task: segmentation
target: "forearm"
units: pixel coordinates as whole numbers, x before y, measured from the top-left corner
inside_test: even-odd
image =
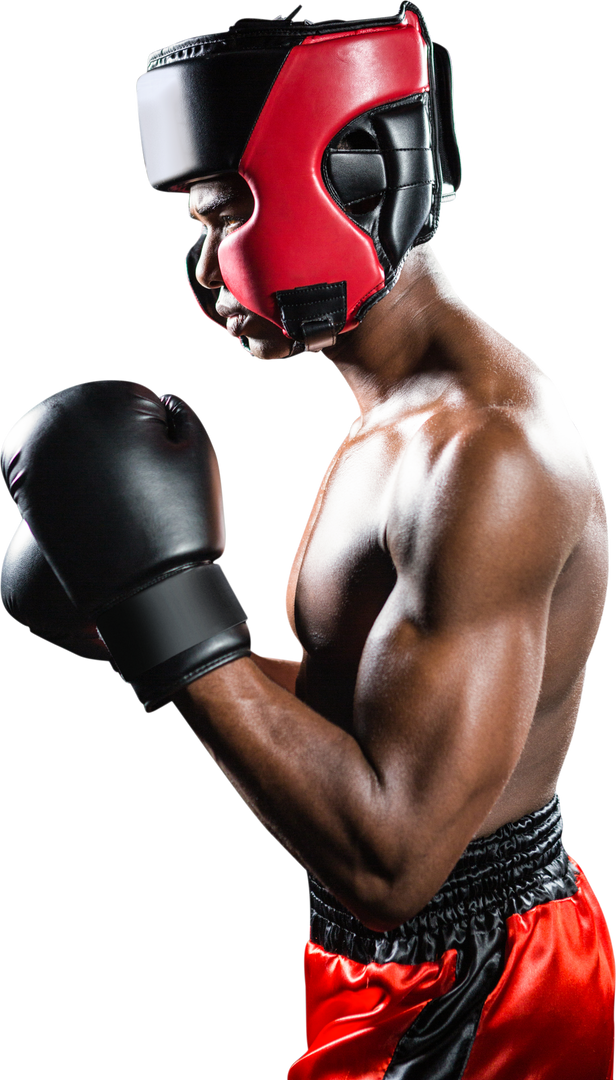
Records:
[[[388,793],[355,738],[324,718],[272,681],[247,657],[221,668],[192,683],[174,700],[185,718],[256,815],[301,863],[337,894],[363,921],[380,928],[396,924],[396,916],[378,918],[378,912],[387,910],[395,872],[396,831]],[[416,896],[408,899],[418,911],[435,889],[417,877]]]
[[[300,666],[300,662],[263,657],[253,652],[250,657],[256,665],[267,677],[278,685],[293,694],[296,692],[296,684]]]

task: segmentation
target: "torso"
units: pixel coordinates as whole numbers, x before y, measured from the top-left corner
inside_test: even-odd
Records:
[[[604,591],[595,584],[606,577],[606,545],[603,507],[595,479],[576,432],[552,388],[528,360],[477,321],[464,342],[462,325],[461,351],[470,346],[484,350],[482,371],[489,365],[491,375],[461,385],[455,379],[433,396],[424,394],[421,403],[408,398],[390,406],[386,417],[355,425],[333,460],[317,497],[291,573],[288,595],[289,617],[305,652],[297,692],[310,706],[348,731],[353,731],[353,695],[362,653],[374,622],[396,582],[396,571],[388,547],[388,529],[395,514],[426,519],[435,482],[433,465],[445,446],[485,408],[508,407],[527,429],[545,468],[558,475],[563,498],[571,501],[572,541],[554,587],[547,629],[544,673],[533,723],[522,755],[507,785],[476,835],[485,835],[502,825],[544,805],[552,796],[577,715],[586,659],[598,628]],[[418,573],[417,588],[423,587]]]

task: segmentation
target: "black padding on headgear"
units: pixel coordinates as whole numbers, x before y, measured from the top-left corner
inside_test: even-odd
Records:
[[[148,179],[156,189],[172,191],[187,191],[195,180],[221,172],[237,170],[243,152],[255,122],[289,50],[283,46],[276,48],[218,52],[194,59],[164,63],[151,69],[139,79],[137,86],[142,144]]]
[[[461,160],[455,132],[453,112],[452,80],[450,56],[447,49],[437,43],[433,43],[434,68],[436,84],[436,108],[438,131],[439,152],[443,183],[452,186],[454,192],[458,190],[461,182]]]
[[[370,234],[379,252],[384,254],[389,264],[388,271],[392,274],[408,249],[421,234],[431,215],[434,193],[435,175],[428,109],[427,95],[415,95],[409,99],[379,107],[357,117],[336,135],[326,150],[323,162],[323,172],[325,183],[348,216]]]
[[[372,122],[379,144],[383,149],[387,175],[387,186],[379,221],[379,239],[393,267],[399,262],[428,219],[433,197],[434,174],[429,121],[424,101],[420,99],[396,106],[380,109],[373,114]]]
[[[347,208],[350,204],[362,202],[372,197],[383,194],[386,186],[386,175],[383,157],[377,150],[348,149],[330,151],[327,167],[331,184],[343,205]]]

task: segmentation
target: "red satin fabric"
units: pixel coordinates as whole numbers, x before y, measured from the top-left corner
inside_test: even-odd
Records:
[[[290,1080],[381,1080],[401,1036],[417,1017],[427,1002],[446,993],[454,985],[456,950],[447,951],[438,962],[414,965],[390,964],[361,964],[344,957],[325,952],[320,946],[309,943],[306,952],[307,1024],[308,1052],[293,1065],[289,1073]]]
[[[487,997],[462,1080],[612,1080],[614,976],[614,960],[605,919],[584,874],[580,870],[576,895],[538,906],[523,915],[512,915],[507,921],[508,935],[504,971],[494,991]],[[306,954],[308,1052],[291,1067],[288,1080],[383,1080],[399,1039],[432,998],[444,995],[454,986],[456,950],[445,952],[438,962],[414,965],[358,963],[309,943]]]
[[[468,1063],[463,1076],[467,1080],[612,1080],[614,1025],[614,962],[609,935],[602,912],[584,874],[579,870],[578,892],[575,896],[539,906],[522,915],[513,915],[508,921],[508,937],[505,970],[496,988],[486,1001]]]

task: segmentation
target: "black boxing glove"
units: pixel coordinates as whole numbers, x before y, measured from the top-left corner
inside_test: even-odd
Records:
[[[9,614],[18,621],[29,628],[32,633],[83,657],[101,660],[110,660],[110,654],[98,631],[93,619],[79,612],[66,593],[34,539],[26,522],[22,521],[9,546],[2,566],[1,589],[2,601]]]
[[[93,618],[119,672],[130,682],[148,712],[166,703],[180,688],[214,668],[250,653],[250,640],[243,611],[215,560],[224,550],[224,525],[218,465],[210,440],[195,413],[177,397],[158,398],[145,387],[125,382],[105,381],[72,387],[46,400],[25,415],[8,436],[2,451],[2,473],[40,548],[73,603],[82,614]]]

